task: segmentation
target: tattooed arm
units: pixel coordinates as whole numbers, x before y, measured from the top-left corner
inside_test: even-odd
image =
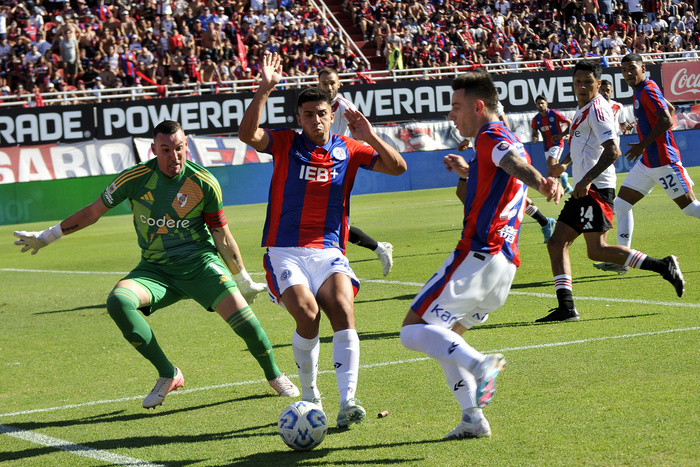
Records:
[[[239,248],[227,224],[222,227],[214,228],[211,232],[217,251],[228,268],[235,276],[245,269]]]
[[[563,193],[563,188],[554,178],[542,176],[539,171],[525,161],[517,152],[513,150],[507,153],[501,160],[499,166],[510,175],[520,180],[528,186],[536,190],[547,198],[547,202],[553,199],[557,205]]]
[[[587,195],[593,180],[603,173],[608,167],[615,163],[616,159],[621,156],[621,151],[614,139],[602,143],[603,151],[598,161],[577,184],[572,195],[575,198],[583,197]]]

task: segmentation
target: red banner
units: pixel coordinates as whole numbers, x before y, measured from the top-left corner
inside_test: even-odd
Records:
[[[672,102],[700,100],[700,62],[689,61],[687,62],[682,62],[666,63],[662,64],[663,89],[665,98]]]

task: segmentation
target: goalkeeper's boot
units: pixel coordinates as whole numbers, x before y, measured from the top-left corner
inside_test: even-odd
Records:
[[[274,379],[269,381],[270,386],[277,392],[279,396],[284,397],[296,397],[300,395],[300,391],[290,380],[284,373],[283,373]]]
[[[594,267],[603,271],[616,272],[619,274],[624,274],[628,272],[629,268],[628,266],[620,265],[614,263],[604,262],[597,262],[592,264]]]
[[[151,392],[146,397],[143,402],[143,407],[147,409],[156,407],[162,404],[166,395],[170,392],[178,389],[184,385],[184,378],[179,368],[175,367],[176,373],[173,378],[168,378],[162,377],[158,378],[156,384]]]
[[[454,429],[444,436],[444,440],[475,438],[483,438],[491,436],[491,432],[489,422],[480,414],[465,413],[461,422]],[[474,408],[472,409],[465,409],[470,412],[475,412],[479,409]]]
[[[392,268],[393,264],[393,245],[387,242],[378,242],[378,247],[374,250],[378,257],[382,265],[383,269],[383,274],[384,276],[388,275]]]
[[[476,400],[479,408],[483,408],[491,401],[496,390],[496,379],[505,366],[506,362],[503,354],[488,354],[481,368],[481,373],[477,378]]]
[[[337,417],[337,428],[343,428],[354,423],[360,423],[366,418],[366,410],[360,405],[360,401],[354,398],[351,398],[341,405],[341,407]]]

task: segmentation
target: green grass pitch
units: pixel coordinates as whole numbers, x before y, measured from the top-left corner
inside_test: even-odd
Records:
[[[96,466],[114,464],[188,466],[357,466],[573,465],[620,466],[697,465],[700,461],[700,250],[697,246],[699,221],[685,216],[658,188],[635,208],[636,228],[632,246],[655,257],[677,254],[687,282],[685,297],[678,300],[671,285],[652,273],[635,269],[624,276],[593,269],[581,238],[572,247],[574,294],[582,320],[574,323],[534,324],[556,304],[551,269],[539,225],[525,217],[520,240],[522,262],[507,303],[484,324],[464,334],[467,342],[483,352],[504,352],[508,361],[493,402],[484,411],[494,432],[491,439],[442,442],[442,437],[458,423],[460,413],[437,363],[400,346],[399,328],[414,295],[454,248],[460,234],[462,209],[451,188],[353,197],[351,222],[376,238],[394,244],[394,270],[385,278],[374,253],[349,244],[348,257],[362,283],[355,310],[362,351],[358,394],[369,414],[365,422],[343,432],[334,429],[338,398],[331,358],[331,329],[323,318],[319,384],[331,427],[325,441],[313,451],[299,454],[287,448],[277,434],[276,419],[290,400],[275,397],[241,341],[216,314],[208,313],[188,299],[147,318],[167,355],[185,373],[185,388],[170,394],[156,411],[145,411],[140,404],[155,382],[156,372],[123,338],[105,310],[105,298],[118,279],[138,262],[138,251],[130,217],[107,217],[86,230],[67,237],[31,257],[12,244],[12,230],[42,230],[53,223],[0,227],[0,462],[4,466]],[[226,207],[227,218],[253,278],[262,281],[262,249],[259,245],[265,205]],[[279,366],[298,383],[290,342],[295,324],[285,311],[261,297],[252,305],[274,345]],[[529,191],[545,215],[556,216],[560,208]],[[700,181],[700,169],[690,169],[691,176]],[[389,416],[376,418],[385,409]]]

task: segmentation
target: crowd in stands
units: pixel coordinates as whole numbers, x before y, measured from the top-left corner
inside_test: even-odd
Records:
[[[12,0],[0,8],[0,94],[43,93],[78,89],[115,88],[143,85],[185,85],[189,83],[222,83],[259,77],[262,54],[269,52],[280,52],[286,75],[314,75],[325,66],[342,72],[365,70],[365,65],[317,9],[305,0],[144,0]],[[631,52],[651,54],[673,53],[694,58],[700,43],[700,27],[696,13],[697,3],[678,0],[555,0],[550,2],[542,0],[344,0],[343,7],[368,40],[376,44],[377,54],[386,58],[388,69],[454,67],[472,68],[492,64],[524,62],[537,69],[554,69],[563,65],[566,58],[596,57],[607,66],[608,58]]]

